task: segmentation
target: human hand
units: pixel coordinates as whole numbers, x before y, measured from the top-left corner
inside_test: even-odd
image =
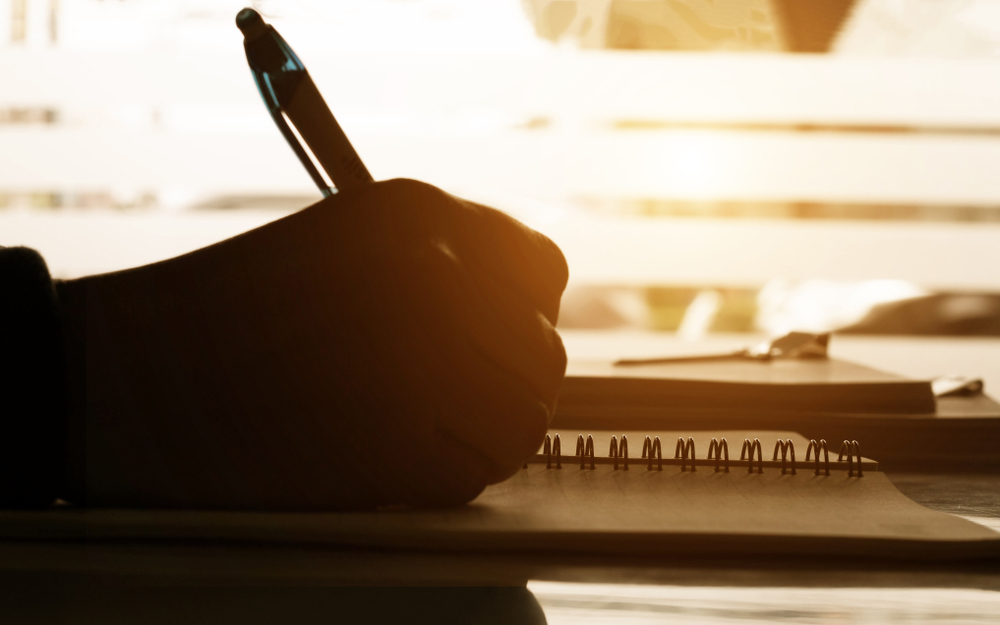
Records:
[[[60,289],[69,309],[85,310],[82,340],[86,350],[87,499],[89,504],[282,509],[348,509],[400,503],[420,505],[452,504],[472,500],[486,485],[509,477],[538,448],[552,414],[565,368],[565,352],[554,328],[568,271],[562,254],[551,241],[500,212],[455,198],[427,184],[397,179],[335,195],[304,210],[240,236],[162,263],[67,283]]]

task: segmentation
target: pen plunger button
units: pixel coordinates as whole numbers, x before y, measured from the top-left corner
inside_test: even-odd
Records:
[[[244,8],[236,15],[236,24],[244,35],[246,41],[251,41],[258,38],[267,32],[267,27],[259,13],[251,8]]]

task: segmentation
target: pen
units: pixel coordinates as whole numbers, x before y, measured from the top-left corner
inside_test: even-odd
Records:
[[[732,360],[743,360],[767,362],[775,358],[827,358],[831,333],[814,334],[794,331],[775,339],[728,353],[640,359],[621,359],[614,362],[614,366],[626,366],[719,361]]]
[[[250,8],[243,8],[236,17],[236,23],[244,36],[244,46],[249,66],[265,105],[282,134],[324,196],[329,197],[334,191],[325,181],[285,120],[289,120],[329,176],[337,190],[345,190],[374,181],[318,90],[300,59],[273,27],[265,23],[258,12]]]

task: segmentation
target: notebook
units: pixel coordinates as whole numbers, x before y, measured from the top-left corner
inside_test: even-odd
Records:
[[[863,438],[869,451],[890,470],[1000,470],[1000,404],[983,393],[934,398],[930,381],[912,380],[848,362],[832,359],[777,359],[769,362],[731,361],[614,367],[610,362],[571,361],[551,427],[568,428],[680,430],[747,429],[796,431],[810,437]]]
[[[913,380],[853,363],[830,358],[788,358],[765,361],[738,359],[704,362],[677,362],[620,367],[604,361],[570,361],[560,396],[560,410],[569,415],[580,409],[592,411],[607,409],[628,412],[668,406],[672,409],[724,410],[751,406],[759,410],[775,410],[805,413],[932,414],[937,408],[930,380]]]
[[[848,444],[843,455],[838,445],[828,446],[829,456],[818,446],[790,432],[743,433],[737,432],[699,433],[684,437],[668,432],[565,432],[551,432],[546,446],[511,479],[490,487],[469,505],[445,510],[389,510],[355,513],[265,513],[133,510],[64,510],[0,513],[0,537],[94,541],[205,540],[493,552],[558,552],[673,557],[687,555],[778,555],[885,557],[918,560],[953,560],[1000,557],[1000,533],[962,518],[922,507],[900,493],[856,444]]]

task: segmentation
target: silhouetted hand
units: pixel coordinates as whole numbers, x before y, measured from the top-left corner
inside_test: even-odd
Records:
[[[565,352],[554,328],[568,271],[562,254],[550,240],[498,211],[461,200],[421,182],[394,180],[339,194],[283,219],[193,253],[145,267],[63,283],[59,290],[87,357],[75,366],[77,413],[86,423],[86,487],[88,504],[281,509],[347,509],[399,503],[434,505],[471,501],[486,485],[509,477],[538,448],[552,414],[565,369]]]

